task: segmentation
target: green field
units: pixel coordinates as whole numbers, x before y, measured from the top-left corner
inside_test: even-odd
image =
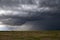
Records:
[[[4,32],[1,31],[0,34],[0,40],[60,40],[60,31],[16,31]]]

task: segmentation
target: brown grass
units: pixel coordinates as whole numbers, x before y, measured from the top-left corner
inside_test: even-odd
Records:
[[[60,38],[60,31],[16,31],[4,32],[1,31],[0,34],[0,40],[59,40]]]

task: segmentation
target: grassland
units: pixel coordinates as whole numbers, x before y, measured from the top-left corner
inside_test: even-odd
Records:
[[[0,35],[0,40],[60,40],[60,31],[12,31],[6,32],[8,31],[4,32],[6,31],[2,32],[1,30]]]

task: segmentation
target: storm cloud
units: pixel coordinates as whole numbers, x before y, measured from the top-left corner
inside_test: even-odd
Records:
[[[32,28],[30,29],[37,30],[47,29],[46,30],[52,29],[50,30],[55,29],[60,29],[60,0],[1,0],[0,3],[0,21],[2,24],[9,25],[14,25],[18,26],[21,25],[19,26],[23,25],[27,24],[26,25],[30,24],[30,28],[32,25]],[[29,24],[29,22],[30,22],[30,23]]]

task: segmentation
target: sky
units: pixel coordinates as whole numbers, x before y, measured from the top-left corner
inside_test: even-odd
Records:
[[[34,30],[60,30],[60,10],[59,6],[60,8],[60,2],[59,4],[60,0],[54,0],[56,1],[52,0],[48,1],[50,0],[36,0],[38,1],[34,0],[1,0],[0,3],[0,31],[27,31],[31,30],[29,31]]]

